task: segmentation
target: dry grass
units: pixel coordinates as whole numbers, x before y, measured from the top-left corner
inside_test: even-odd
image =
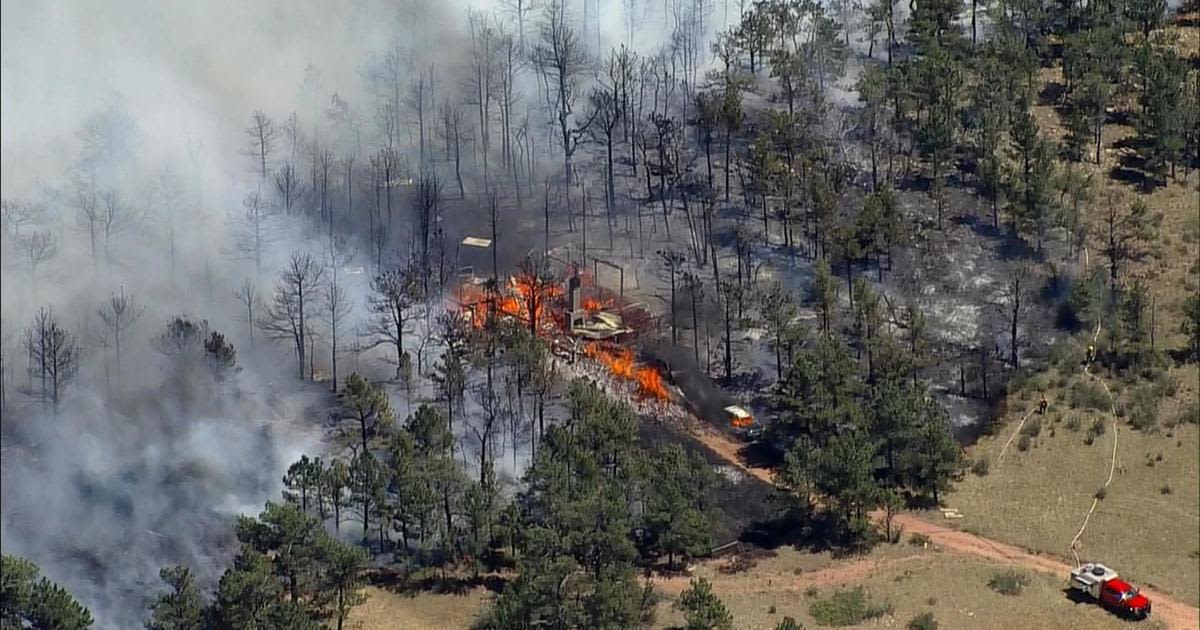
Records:
[[[1132,430],[1120,419],[1116,476],[1092,517],[1081,540],[1080,557],[1108,563],[1137,582],[1158,587],[1193,605],[1200,603],[1200,569],[1189,553],[1200,548],[1200,500],[1195,489],[1200,486],[1200,432],[1195,425],[1180,425],[1171,430],[1149,435]],[[958,524],[981,535],[1070,558],[1069,542],[1078,530],[1096,492],[1107,476],[1112,449],[1111,429],[1089,446],[1084,443],[1087,428],[1096,417],[1111,427],[1112,415],[1078,410],[1061,412],[1083,417],[1082,427],[1073,433],[1066,428],[1066,421],[1053,422],[1059,411],[1052,408],[1033,447],[1024,453],[1011,449],[1001,464],[994,462],[1020,415],[1015,410],[1003,432],[983,439],[970,450],[973,458],[988,457],[993,463],[987,477],[969,475],[945,501],[966,515]],[[1175,399],[1197,396],[1195,384],[1181,388]],[[1170,495],[1160,492],[1165,483],[1175,489]],[[1154,461],[1161,452],[1162,461]]]
[[[870,571],[831,583],[823,579],[814,594],[802,573],[789,583],[780,579],[770,580],[757,569],[742,576],[705,575],[712,581],[714,590],[734,616],[735,627],[748,630],[771,629],[786,616],[791,616],[807,628],[818,628],[808,609],[814,601],[840,589],[863,585],[874,603],[890,603],[894,609],[892,613],[866,623],[859,627],[903,627],[913,616],[928,611],[933,612],[941,627],[1003,630],[1076,627],[1086,627],[1098,630],[1128,628],[1128,623],[1091,604],[1075,604],[1065,597],[1062,580],[1046,575],[1029,573],[1030,582],[1019,596],[1002,596],[987,587],[990,576],[1007,567],[961,555],[915,550],[907,544],[895,547],[884,547],[868,556],[867,561],[877,561]],[[684,619],[668,599],[659,605],[654,628],[680,627]],[[793,556],[781,553],[778,568],[784,568]],[[852,564],[859,561],[849,560],[838,564]],[[1138,627],[1154,628],[1152,623]]]
[[[492,598],[491,593],[481,586],[462,595],[425,593],[413,595],[400,594],[370,586],[366,590],[367,600],[352,611],[347,628],[360,628],[364,630],[440,630],[469,628],[478,614]]]

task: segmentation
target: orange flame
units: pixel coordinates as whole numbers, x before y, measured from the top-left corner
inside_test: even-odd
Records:
[[[734,428],[747,428],[753,426],[754,422],[753,417],[748,416],[746,417],[734,417],[731,422],[731,426]]]
[[[583,309],[590,313],[593,313],[613,307],[614,303],[612,299],[601,299],[593,297],[587,297],[582,300],[581,305]]]
[[[598,361],[606,366],[612,374],[624,380],[636,382],[638,386],[638,395],[645,397],[665,401],[669,400],[670,396],[663,382],[661,374],[652,367],[635,365],[633,351],[624,347],[607,349],[594,342],[585,345],[584,350],[585,355]]]

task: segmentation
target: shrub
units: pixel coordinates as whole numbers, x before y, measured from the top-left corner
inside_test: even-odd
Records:
[[[1160,493],[1163,495],[1170,495],[1173,491],[1170,485],[1165,482],[1160,489]]]
[[[803,627],[790,616],[786,616],[775,626],[774,630],[803,630]]]
[[[909,539],[909,544],[916,547],[924,547],[930,544],[931,540],[929,536],[919,533],[913,533]]]
[[[817,596],[819,592],[816,587],[810,587],[805,590],[804,595],[807,597],[812,598]]]
[[[1156,373],[1154,383],[1155,388],[1160,397],[1170,397],[1175,396],[1178,392],[1179,380],[1170,375],[1168,371],[1164,369]]]
[[[1148,385],[1136,388],[1133,392],[1129,417],[1129,422],[1132,427],[1144,433],[1154,433],[1157,429],[1157,411],[1161,398],[1154,387]]]
[[[1051,346],[1048,356],[1049,360],[1061,375],[1073,375],[1079,372],[1085,357],[1084,345],[1071,338],[1067,338],[1062,341]],[[1077,317],[1076,312],[1067,313],[1068,319],[1073,319]]]
[[[1107,426],[1105,423],[1103,418],[1096,418],[1092,424],[1091,430],[1094,432],[1096,436],[1101,436],[1105,435]]]
[[[1095,492],[1094,498],[1098,500],[1104,500],[1106,496],[1106,488],[1102,487]]]
[[[1067,429],[1073,432],[1077,431],[1081,428],[1082,420],[1078,416],[1072,415],[1066,419],[1065,425]]]
[[[1090,429],[1085,436],[1084,441],[1085,445],[1091,446],[1094,442],[1095,438],[1095,434]]]
[[[809,608],[809,612],[818,625],[838,627],[857,625],[892,612],[892,607],[889,603],[879,604],[872,603],[863,587],[860,586],[850,590],[841,590],[837,591],[827,598],[813,603]]]
[[[1021,430],[1021,434],[1032,438],[1038,437],[1042,428],[1041,422],[1040,418],[1035,417],[1030,419],[1026,423]]]
[[[1010,596],[1015,596],[1020,595],[1024,587],[1030,583],[1028,576],[1019,572],[1010,570],[993,574],[988,583],[989,588],[1003,595]]]
[[[1030,448],[1031,442],[1031,438],[1027,435],[1022,434],[1017,442],[1017,449],[1022,452],[1026,452]]]
[[[1178,417],[1178,423],[1200,424],[1200,401],[1193,401],[1190,405],[1186,405],[1180,413]]]
[[[982,458],[972,462],[971,471],[978,476],[984,476],[988,475],[990,468],[990,461],[986,458]]]
[[[915,616],[908,622],[907,626],[908,630],[936,630],[939,626],[932,612],[925,612]]]
[[[1090,381],[1081,381],[1072,386],[1069,395],[1069,403],[1072,408],[1080,408],[1098,410],[1107,410],[1110,402],[1108,394],[1101,384]]]

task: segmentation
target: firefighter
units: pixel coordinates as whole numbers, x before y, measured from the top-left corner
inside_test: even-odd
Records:
[[[1095,360],[1095,346],[1091,344],[1088,345],[1085,363],[1089,364]]]
[[[1043,391],[1040,400],[1038,404],[1038,414],[1045,415],[1048,406],[1048,402]]]

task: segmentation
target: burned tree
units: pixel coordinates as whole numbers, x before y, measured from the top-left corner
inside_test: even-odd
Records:
[[[464,112],[461,105],[451,99],[447,98],[438,109],[441,120],[441,129],[440,134],[445,145],[446,160],[453,163],[455,176],[461,198],[465,198],[465,191],[461,171],[461,152],[464,128]]]
[[[0,204],[0,222],[11,239],[18,240],[25,226],[32,226],[40,224],[47,213],[47,204],[25,200],[9,199],[1,199]]]
[[[1018,263],[1011,266],[1007,271],[1004,285],[1000,291],[1000,303],[1005,312],[1009,328],[1010,346],[1010,361],[1013,369],[1019,369],[1019,348],[1023,340],[1020,336],[1021,324],[1026,313],[1027,301],[1032,296],[1034,280],[1032,276],[1031,268],[1025,264]]]
[[[603,143],[606,151],[605,189],[606,193],[606,207],[611,221],[615,199],[613,150],[616,130],[624,115],[621,102],[616,87],[602,84],[592,90],[589,99],[591,110],[590,117],[594,122],[590,129],[590,134],[595,140]],[[610,58],[610,70],[615,60]]]
[[[96,240],[101,230],[102,221],[102,212],[98,195],[92,185],[78,180],[74,186],[74,202],[76,210],[76,225],[88,234],[93,271],[98,265]]]
[[[515,191],[520,191],[516,178],[518,163],[515,158],[513,131],[513,125],[515,117],[515,109],[522,96],[519,86],[521,74],[525,66],[526,58],[517,37],[502,27],[496,42],[497,54],[500,60],[499,77],[499,102],[501,121],[501,151],[502,163],[512,172]]]
[[[405,103],[416,119],[418,131],[420,171],[425,171],[428,166],[431,141],[427,132],[427,122],[432,114],[434,98],[433,90],[434,86],[434,68],[431,66],[426,69],[418,70],[416,79],[411,82]]]
[[[254,337],[255,311],[261,302],[256,286],[253,280],[249,278],[245,278],[242,285],[236,290],[234,294],[239,303],[245,310],[245,321],[247,325],[247,329],[249,346],[252,352],[254,348]]]
[[[29,395],[39,401],[44,408],[48,403],[56,411],[66,387],[79,370],[80,349],[73,335],[67,330],[59,325],[52,311],[43,307],[35,315],[33,321],[24,334],[24,344],[29,361],[30,382],[36,377],[38,381],[38,388],[29,387]]]
[[[466,86],[467,92],[467,102],[477,108],[479,141],[478,147],[483,161],[483,175],[485,188],[488,184],[489,161],[491,134],[491,109],[500,81],[500,58],[498,46],[498,35],[483,13],[473,10],[468,13],[468,20],[471,39],[469,62],[469,73]]]
[[[308,337],[311,333],[308,322],[311,317],[325,269],[314,257],[307,253],[295,252],[282,270],[272,301],[260,323],[260,328],[271,338],[277,340],[288,340],[294,343],[300,378],[303,380]]]
[[[117,191],[109,189],[102,194],[102,206],[99,211],[100,228],[103,233],[106,263],[111,266],[112,260],[111,242],[113,237],[128,226],[135,219],[132,209],[121,201]]]
[[[664,268],[668,271],[670,282],[670,302],[671,324],[671,333],[672,343],[677,343],[676,291],[677,279],[682,270],[686,258],[680,252],[673,250],[661,250],[657,252],[662,261]]]
[[[591,123],[591,119],[576,124],[573,118],[575,102],[578,97],[578,83],[588,63],[586,52],[576,32],[572,26],[565,0],[549,0],[545,7],[543,20],[539,28],[539,40],[532,50],[532,59],[549,88],[548,99],[554,110],[561,139],[564,163],[564,185],[572,181],[572,157],[581,138]]]
[[[262,272],[262,262],[265,251],[273,239],[274,221],[275,214],[274,207],[259,192],[255,191],[246,196],[243,201],[243,211],[234,218],[235,224],[234,247],[241,256],[255,263],[255,277],[260,279]]]
[[[20,239],[19,243],[30,268],[30,278],[33,285],[37,287],[37,271],[40,266],[54,257],[58,251],[58,240],[53,232],[48,229],[34,232]]]
[[[331,368],[331,390],[336,393],[338,388],[338,370],[339,334],[343,323],[352,311],[346,289],[339,282],[339,270],[354,259],[355,251],[339,236],[331,244],[327,253],[330,280],[323,286],[321,296],[322,318],[329,328]]]
[[[558,280],[550,268],[549,259],[543,255],[535,252],[530,254],[523,258],[518,267],[517,278],[519,289],[524,295],[528,305],[530,335],[536,339],[538,333],[537,324],[547,306],[551,290],[558,286]]]
[[[275,187],[283,204],[283,208],[289,215],[293,213],[293,208],[304,192],[304,186],[293,161],[289,160],[282,165],[276,172],[274,178]]]
[[[113,340],[117,370],[119,375],[121,370],[121,336],[135,324],[144,311],[144,306],[139,303],[133,295],[126,294],[122,286],[117,292],[112,293],[108,299],[101,303],[98,314],[107,329],[109,337]]]
[[[381,273],[371,281],[371,294],[367,300],[367,309],[373,315],[364,326],[363,335],[372,339],[369,346],[390,345],[394,347],[396,352],[396,378],[400,378],[405,355],[404,344],[404,337],[407,331],[407,325],[413,316],[411,310],[421,302],[424,295],[420,281],[419,269],[417,265],[411,264],[403,268],[394,268]]]
[[[420,255],[419,254],[420,267],[424,270],[429,270],[429,245],[438,224],[438,216],[442,185],[436,174],[431,172],[421,174],[416,184],[412,201],[415,218]]]
[[[257,164],[261,179],[265,180],[267,176],[268,162],[273,151],[275,141],[278,136],[278,131],[270,117],[261,110],[257,110],[251,115],[250,124],[245,130],[250,142],[248,153]]]

